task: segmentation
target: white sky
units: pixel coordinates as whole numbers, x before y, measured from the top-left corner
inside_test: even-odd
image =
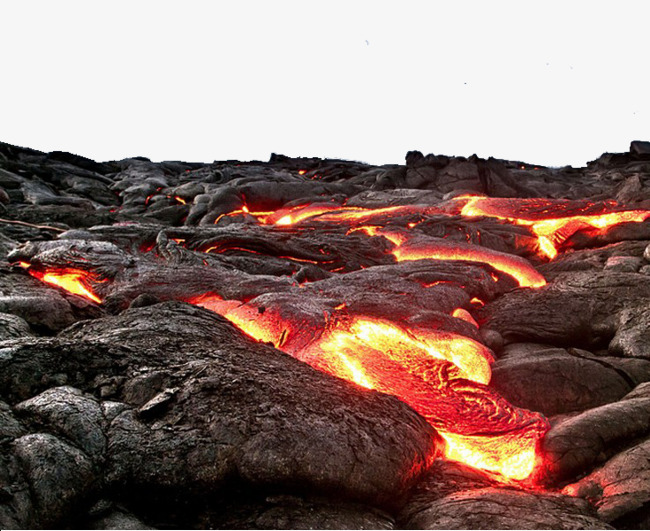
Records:
[[[607,151],[626,151],[632,139],[650,140],[649,1],[446,2],[372,1],[283,2],[273,1],[59,1],[5,0],[0,3],[0,137],[2,141],[46,151],[65,150],[102,161],[140,155],[156,160],[267,160],[271,152],[297,156],[338,157],[378,164],[403,162],[406,151],[413,149],[436,154],[492,156],[549,165],[581,165]]]

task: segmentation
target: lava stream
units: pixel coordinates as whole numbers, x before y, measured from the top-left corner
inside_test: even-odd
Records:
[[[58,269],[50,269],[45,271],[35,270],[26,261],[19,264],[26,269],[30,275],[45,283],[55,287],[61,288],[69,292],[80,296],[99,304],[103,301],[92,291],[91,282],[102,282],[95,275],[87,271],[72,268]]]
[[[418,237],[412,238],[408,232],[380,230],[373,233],[385,237],[395,245],[392,253],[398,262],[405,261],[428,259],[439,260],[462,260],[489,264],[496,269],[513,277],[518,283],[520,287],[538,288],[546,285],[546,280],[528,261],[520,257],[479,246],[455,242],[450,242],[443,239]]]
[[[616,202],[601,203],[575,202],[564,200],[539,199],[510,199],[475,196],[456,199],[467,199],[467,203],[462,207],[461,215],[470,217],[483,216],[505,220],[515,224],[529,226],[537,237],[540,255],[552,260],[557,256],[559,246],[579,230],[591,227],[605,230],[615,225],[626,222],[643,222],[650,217],[650,210],[616,210]]]
[[[438,208],[430,206],[414,205],[403,205],[374,208],[345,206],[328,203],[316,203],[290,207],[286,207],[270,212],[261,212],[251,211],[246,205],[240,209],[219,216],[215,223],[224,217],[230,217],[245,213],[255,218],[257,222],[263,225],[286,226],[298,224],[306,220],[313,220],[336,223],[347,223],[352,225],[356,223],[367,223],[373,219],[389,215],[393,216],[415,214],[421,215],[430,214],[444,214]]]
[[[272,344],[316,368],[364,387],[395,395],[419,412],[446,440],[445,454],[448,459],[459,460],[471,466],[493,472],[509,479],[522,480],[531,474],[536,463],[536,444],[549,427],[542,415],[514,407],[487,386],[491,377],[490,363],[494,360],[489,350],[479,343],[468,338],[440,330],[407,329],[385,320],[344,314],[330,321],[323,331],[306,331],[304,324],[285,321],[270,307],[262,315],[253,306],[222,300],[216,295],[205,295],[189,301],[221,314],[254,339]],[[294,339],[306,334],[310,340]]]

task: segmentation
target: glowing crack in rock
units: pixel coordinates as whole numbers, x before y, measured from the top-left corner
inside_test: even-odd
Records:
[[[26,263],[20,265],[26,268],[29,274],[45,283],[62,289],[85,298],[99,304],[102,300],[93,292],[90,282],[101,282],[96,276],[84,270],[70,268],[62,269],[52,269],[45,271],[34,270]]]
[[[469,217],[483,216],[505,220],[515,224],[529,226],[538,239],[539,253],[552,261],[557,255],[559,246],[578,231],[590,227],[604,230],[624,222],[643,222],[650,217],[650,210],[620,210],[615,202],[597,203],[584,201],[580,202],[564,200],[540,199],[513,199],[473,196],[455,198],[468,200],[461,210],[461,215]]]
[[[529,477],[540,458],[536,452],[536,445],[548,428],[548,423],[541,414],[514,407],[486,385],[490,382],[492,356],[488,349],[472,339],[445,331],[411,327],[385,319],[349,314],[345,302],[339,304],[320,322],[290,317],[291,312],[280,312],[267,308],[262,312],[253,304],[223,299],[216,293],[208,293],[188,300],[222,315],[255,340],[269,343],[320,370],[355,383],[361,387],[397,396],[421,414],[445,438],[445,457],[512,479],[521,480]],[[429,215],[461,215],[467,218],[486,216],[529,227],[537,238],[540,255],[552,260],[557,255],[559,246],[578,231],[591,228],[605,230],[622,222],[642,222],[650,217],[648,210],[622,210],[613,203],[597,203],[538,199],[493,199],[475,196],[464,196],[452,200],[463,204],[447,212],[433,207],[414,205],[368,208],[329,204],[311,204],[271,211],[258,211],[247,206],[219,217],[234,216],[268,226],[270,230],[284,230],[293,224],[298,231],[308,221],[312,229],[319,223],[349,226],[348,234],[360,233],[372,237],[383,237],[393,245],[388,251],[397,262],[412,260],[462,260],[485,263],[514,278],[520,287],[537,288],[545,286],[546,280],[523,258],[482,247],[430,237],[418,230],[414,215],[424,219]],[[38,271],[23,263],[30,274],[45,282],[99,303],[101,299],[93,290],[93,283],[102,282],[91,273],[78,269],[66,268]],[[229,244],[207,248],[204,252],[257,251]],[[467,310],[458,307],[452,315],[473,325],[477,324]],[[400,217],[402,228],[386,227],[386,221]],[[475,297],[470,303],[476,308],[485,304]],[[174,242],[184,244],[183,237]]]
[[[441,330],[410,329],[382,319],[342,314],[328,322],[325,330],[308,333],[311,340],[306,343],[294,339],[306,333],[304,324],[284,320],[270,308],[260,315],[255,306],[222,300],[215,294],[195,298],[189,301],[221,314],[251,337],[259,341],[268,342],[320,370],[355,383],[360,386],[397,396],[425,417],[446,441],[445,455],[448,459],[459,460],[471,466],[492,472],[509,479],[522,480],[531,475],[536,463],[536,443],[549,427],[542,415],[514,407],[487,386],[491,377],[490,363],[494,360],[489,350],[481,344],[469,338]]]

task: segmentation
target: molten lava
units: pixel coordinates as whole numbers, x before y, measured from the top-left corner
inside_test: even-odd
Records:
[[[404,261],[428,259],[439,260],[462,260],[489,264],[496,269],[513,277],[521,287],[539,288],[545,285],[546,281],[542,275],[534,269],[528,261],[520,257],[479,246],[433,238],[423,239],[410,239],[406,233],[399,231],[379,231],[375,233],[389,239],[396,247],[391,251],[398,262]]]
[[[256,218],[257,222],[263,225],[286,226],[296,225],[306,220],[312,220],[333,223],[346,224],[366,223],[371,221],[375,218],[380,218],[388,215],[445,214],[436,207],[417,205],[403,205],[377,208],[355,207],[339,205],[331,203],[317,203],[279,209],[271,212],[259,212],[251,211],[245,206],[240,209],[219,216],[215,223],[225,216],[230,217],[243,213],[247,213]]]
[[[32,269],[27,267],[29,274],[49,285],[61,288],[69,292],[83,297],[96,303],[100,304],[102,301],[92,290],[90,282],[101,282],[95,275],[83,270],[70,268],[57,270],[48,270],[44,272]]]
[[[434,330],[409,330],[385,320],[359,316],[347,316],[332,320],[322,334],[313,334],[314,340],[301,348],[293,349],[291,335],[303,333],[302,327],[280,322],[274,313],[260,315],[254,308],[245,309],[245,305],[233,309],[223,300],[211,305],[203,301],[202,305],[218,311],[254,339],[269,342],[320,370],[355,383],[360,386],[397,396],[425,417],[446,440],[446,458],[462,461],[472,466],[499,474],[505,478],[519,480],[527,478],[533,470],[536,460],[535,448],[538,440],[549,429],[546,420],[539,414],[516,408],[487,387],[491,376],[490,365],[493,358],[484,346],[468,338],[447,332]]]
[[[485,347],[467,338],[449,333],[430,330],[416,334],[386,321],[353,316],[348,322],[339,322],[306,352],[296,356],[315,367],[368,388],[395,395],[419,412],[446,440],[445,457],[516,480],[525,479],[531,474],[535,465],[535,449],[537,441],[549,428],[542,415],[515,408],[487,387],[491,374],[489,366],[492,357]]]
[[[539,254],[551,260],[557,256],[559,246],[577,231],[587,228],[597,228],[605,230],[615,225],[626,222],[642,222],[650,217],[650,210],[618,210],[615,202],[601,203],[579,202],[563,200],[539,199],[511,199],[474,196],[458,198],[467,200],[461,211],[461,215],[470,217],[483,216],[505,220],[515,224],[529,226],[538,239]]]
[[[468,311],[462,308],[458,308],[452,312],[452,316],[465,321],[471,324],[477,328],[479,328],[478,324]]]

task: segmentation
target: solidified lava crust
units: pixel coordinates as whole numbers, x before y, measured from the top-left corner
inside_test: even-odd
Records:
[[[606,154],[582,168],[549,168],[513,161],[408,153],[404,165],[373,166],[358,162],[273,155],[269,162],[153,163],[143,157],[100,163],[64,152],[45,153],[0,143],[0,449],[0,527],[5,528],[448,528],[644,528],[650,523],[650,438],[650,143],[634,141],[628,153]]]

